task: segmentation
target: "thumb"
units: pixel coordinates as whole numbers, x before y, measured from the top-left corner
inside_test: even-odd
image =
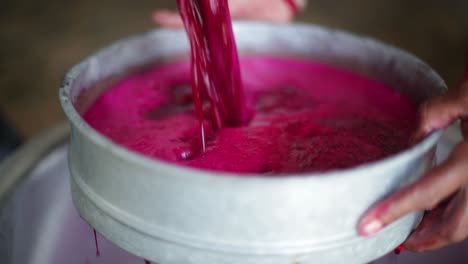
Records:
[[[369,236],[378,232],[386,226],[401,217],[413,211],[433,209],[442,201],[453,194],[463,186],[465,186],[468,180],[465,174],[468,169],[468,164],[465,157],[468,153],[468,142],[463,142],[458,145],[446,162],[435,168],[418,181],[383,200],[365,214],[358,224],[358,231],[361,236]]]

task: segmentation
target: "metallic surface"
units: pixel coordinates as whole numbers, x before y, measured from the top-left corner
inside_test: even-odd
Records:
[[[168,62],[188,55],[188,44],[183,31],[158,30],[120,42],[94,55],[72,69],[66,77],[60,92],[62,105],[71,123],[72,131],[69,155],[73,201],[83,218],[111,241],[134,254],[162,263],[341,263],[365,263],[386,254],[403,241],[420,218],[418,213],[409,214],[373,237],[361,239],[356,232],[357,221],[370,206],[386,195],[414,181],[433,165],[436,143],[442,132],[435,133],[410,149],[389,158],[351,169],[318,174],[292,175],[285,177],[263,177],[257,174],[250,177],[238,177],[225,173],[217,173],[178,167],[141,156],[116,145],[95,131],[82,120],[79,113],[86,109],[100,93],[114,81],[133,70],[149,64]],[[251,23],[238,23],[235,29],[239,50],[244,54],[271,54],[315,60],[346,68],[389,84],[418,102],[445,90],[445,85],[438,75],[425,64],[409,54],[373,40],[309,25],[274,25]]]
[[[33,139],[37,142],[49,141],[40,147],[27,144],[27,152],[23,151],[14,158],[2,163],[0,167],[19,167],[23,170],[8,170],[8,177],[22,181],[10,190],[0,209],[0,259],[2,264],[143,264],[143,260],[121,249],[98,235],[98,242],[101,254],[98,258],[95,254],[94,239],[92,229],[79,215],[72,202],[70,187],[70,178],[67,161],[67,145],[63,143],[68,136],[66,124]],[[371,264],[446,264],[465,264],[468,259],[468,241],[457,245],[453,245],[442,250],[421,254],[416,254],[405,252],[397,257],[391,253]],[[455,128],[448,129],[438,146],[437,154],[439,161],[444,159],[455,143],[459,141],[461,137]],[[24,162],[26,156],[37,158],[37,162],[33,163]],[[38,149],[49,149],[40,155]],[[4,182],[4,178],[0,176],[0,184]],[[346,264],[350,262],[343,259],[342,263]],[[1,192],[0,197],[4,197],[5,192]]]

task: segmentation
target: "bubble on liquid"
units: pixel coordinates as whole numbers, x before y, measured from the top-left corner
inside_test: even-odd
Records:
[[[185,161],[192,160],[195,156],[196,153],[195,152],[192,148],[188,147],[181,147],[174,150],[176,156],[179,161]]]

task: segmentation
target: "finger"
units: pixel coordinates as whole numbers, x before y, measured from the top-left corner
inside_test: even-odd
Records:
[[[422,104],[420,108],[420,120],[417,133],[416,131],[416,138],[421,138],[436,130],[447,127],[457,119],[468,115],[468,100],[458,92],[451,92]]]
[[[387,225],[399,218],[413,211],[431,209],[443,200],[467,184],[468,179],[468,162],[465,161],[468,156],[468,142],[461,142],[455,149],[447,161],[432,170],[418,181],[383,200],[365,214],[358,224],[358,232],[364,236],[369,236],[375,234]]]
[[[434,250],[448,245],[448,244],[460,242],[466,238],[468,234],[468,199],[466,189],[462,189],[444,206],[429,212],[418,227],[404,244],[410,250],[419,252],[423,251]]]
[[[184,26],[181,18],[178,12],[174,11],[166,10],[158,10],[153,13],[153,21],[163,27],[174,28],[181,28]]]

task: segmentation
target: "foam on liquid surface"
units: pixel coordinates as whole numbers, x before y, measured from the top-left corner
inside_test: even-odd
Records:
[[[284,173],[320,171],[347,168],[383,158],[405,149],[416,122],[416,106],[407,98],[383,84],[345,70],[317,63],[287,58],[263,56],[252,56],[240,58],[241,73],[246,109],[250,117],[249,125],[238,127],[225,127],[215,131],[210,120],[205,120],[206,152],[202,151],[199,120],[195,112],[191,90],[190,63],[186,61],[155,67],[131,76],[121,81],[102,94],[84,115],[84,119],[94,128],[118,144],[150,157],[184,166],[239,173],[263,173],[268,175]],[[206,100],[203,104],[204,111],[210,112],[209,105]]]

